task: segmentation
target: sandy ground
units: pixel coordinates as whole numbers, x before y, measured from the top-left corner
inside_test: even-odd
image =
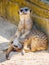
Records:
[[[16,33],[16,29],[17,27],[16,26],[10,23],[7,23],[7,20],[5,20],[1,18],[0,19],[0,65],[49,65],[49,50],[45,51],[33,52],[26,53],[23,55],[22,56],[20,51],[20,53],[16,52],[11,52],[9,56],[10,60],[6,60],[5,55],[6,54],[2,51],[9,47],[9,44],[8,43],[11,36],[14,35],[15,31]]]

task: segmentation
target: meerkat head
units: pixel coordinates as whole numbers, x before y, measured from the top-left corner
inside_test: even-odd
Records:
[[[19,11],[20,20],[22,17],[22,19],[26,19],[26,18],[30,17],[31,13],[31,10],[27,7],[23,7],[25,8],[21,8]]]

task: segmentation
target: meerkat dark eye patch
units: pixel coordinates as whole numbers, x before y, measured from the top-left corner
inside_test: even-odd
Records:
[[[21,8],[20,12],[24,11],[22,10]]]
[[[28,9],[25,9],[25,11],[28,11]]]

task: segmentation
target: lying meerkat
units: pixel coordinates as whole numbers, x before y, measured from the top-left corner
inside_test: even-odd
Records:
[[[24,42],[23,40],[24,45],[23,50],[26,52],[33,51],[31,52],[42,50],[46,50],[48,47],[48,39],[46,35],[44,33],[37,30],[34,30],[30,32],[26,38]]]

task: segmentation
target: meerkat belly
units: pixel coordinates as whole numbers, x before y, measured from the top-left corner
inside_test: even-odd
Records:
[[[33,25],[31,20],[27,20],[26,22],[25,20],[25,29],[27,30],[31,30],[32,29],[32,25]]]

